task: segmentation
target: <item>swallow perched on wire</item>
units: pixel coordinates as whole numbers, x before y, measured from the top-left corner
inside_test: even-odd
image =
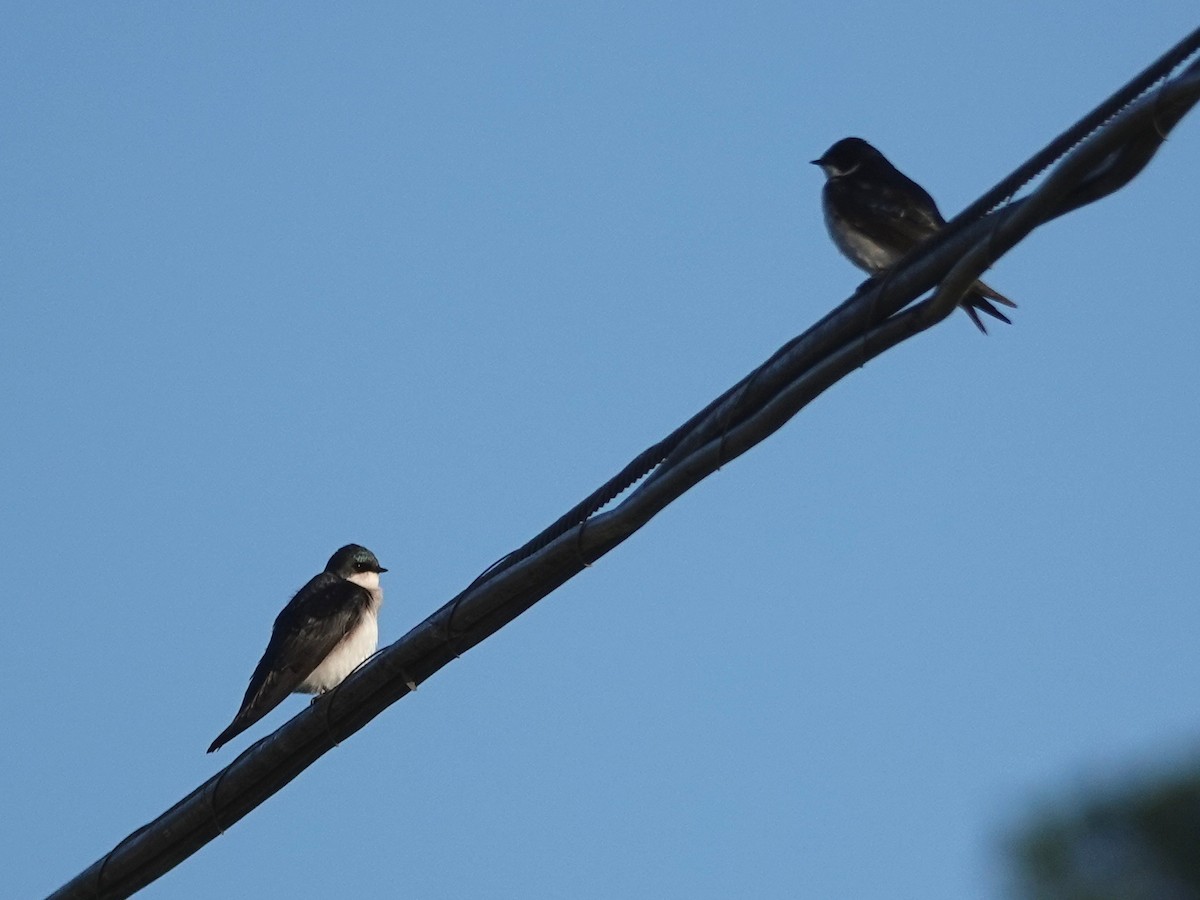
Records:
[[[377,617],[383,598],[379,575],[387,571],[370,550],[354,543],[336,550],[323,571],[308,581],[287,604],[275,621],[268,647],[253,673],[240,708],[230,725],[217,737],[206,752],[212,753],[267,714],[293,692],[321,694],[336,686],[376,650],[378,639]]]
[[[822,192],[823,209],[827,227],[836,246],[856,266],[875,276],[887,270],[911,250],[938,232],[946,223],[934,200],[922,187],[899,171],[874,147],[860,138],[850,137],[838,141],[812,163],[822,169],[827,179]],[[979,310],[1006,323],[1012,323],[994,304],[1015,308],[1016,304],[979,280],[959,303],[985,335],[987,330],[979,316]]]

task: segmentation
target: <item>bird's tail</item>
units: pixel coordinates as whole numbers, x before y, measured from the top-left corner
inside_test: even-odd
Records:
[[[1010,300],[981,281],[977,281],[970,292],[963,297],[960,305],[965,310],[982,333],[987,334],[987,330],[979,316],[979,310],[1007,324],[1011,324],[1011,320],[1003,313],[996,308],[995,303],[1011,308],[1017,308],[1017,304]]]
[[[215,739],[206,752],[213,753],[230,740],[238,735],[255,723],[262,715],[244,716],[240,713],[230,725]]]

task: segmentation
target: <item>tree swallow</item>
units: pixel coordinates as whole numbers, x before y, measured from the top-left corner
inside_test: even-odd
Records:
[[[372,552],[358,544],[348,544],[334,553],[323,570],[299,590],[276,619],[268,646],[252,675],[240,708],[230,725],[213,742],[207,752],[212,753],[270,712],[291,692],[322,694],[336,686],[376,650],[378,639],[377,617],[383,598],[379,575],[386,571]]]
[[[860,138],[850,137],[837,142],[812,164],[820,166],[827,178],[822,195],[826,225],[836,246],[850,261],[873,276],[884,272],[914,248],[940,230],[946,223],[931,196],[919,185],[900,172],[874,147]],[[959,303],[983,333],[988,333],[978,314],[982,311],[1006,323],[1012,323],[992,302],[1015,309],[1016,304],[978,280]]]

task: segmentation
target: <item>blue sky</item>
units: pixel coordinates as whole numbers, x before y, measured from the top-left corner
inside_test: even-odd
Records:
[[[388,568],[381,637],[393,640],[846,296],[862,278],[828,242],[819,211],[820,172],[805,163],[847,133],[869,138],[953,214],[1196,26],[1194,3],[1127,3],[879,4],[601,4],[121,5],[10,3],[0,41],[0,370],[4,467],[0,503],[9,587],[0,650],[9,684],[0,776],[11,894],[38,895],[60,884],[304,706],[297,697],[214,757],[202,751],[232,716],[282,603],[344,542],[366,543]],[[985,340],[962,313],[853,374],[774,437],[699,486],[615,552],[433,679],[146,892],[146,896],[677,897],[999,897],[1004,835],[1042,805],[1108,780],[1193,758],[1198,746],[1200,485],[1194,472],[1198,118],[1193,114],[1126,191],[1037,231],[987,276],[1021,308]]]

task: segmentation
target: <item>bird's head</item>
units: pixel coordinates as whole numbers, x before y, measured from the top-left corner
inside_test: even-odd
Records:
[[[335,552],[328,561],[325,571],[350,580],[355,580],[353,576],[362,576],[368,573],[374,573],[377,578],[371,579],[378,583],[377,575],[388,571],[381,566],[375,554],[363,546],[355,544],[348,544]]]
[[[883,155],[866,141],[856,137],[847,137],[835,143],[819,158],[810,162],[820,167],[828,179],[849,175],[864,164],[870,164],[884,159]]]

